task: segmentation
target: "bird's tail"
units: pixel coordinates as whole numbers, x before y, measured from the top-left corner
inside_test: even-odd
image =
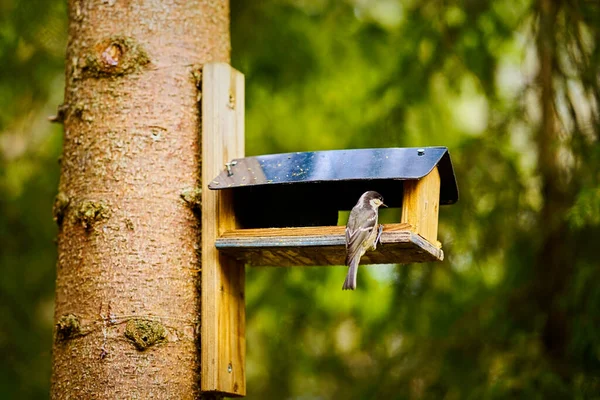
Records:
[[[354,256],[350,261],[347,275],[343,285],[342,290],[353,290],[356,288],[357,276],[357,272],[360,259],[360,255],[359,257]]]

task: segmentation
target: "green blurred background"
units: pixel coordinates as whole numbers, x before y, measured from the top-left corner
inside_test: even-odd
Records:
[[[598,1],[361,0],[232,0],[232,64],[247,76],[247,154],[350,148],[444,145],[450,148],[460,188],[460,203],[440,210],[440,237],[447,257],[443,263],[361,268],[357,292],[340,291],[346,268],[251,269],[247,274],[248,399],[409,399],[600,398],[600,167],[599,125],[600,6]],[[62,128],[47,121],[62,101],[67,21],[65,0],[0,0],[0,394],[7,398],[47,398],[49,393],[56,252],[51,207],[58,183]],[[398,217],[392,209],[382,216],[388,222]]]

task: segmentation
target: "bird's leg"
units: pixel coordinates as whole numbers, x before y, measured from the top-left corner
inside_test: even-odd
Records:
[[[380,241],[381,236],[382,234],[383,228],[383,224],[380,224],[378,228],[378,233],[373,245],[373,250],[375,250],[377,245]]]

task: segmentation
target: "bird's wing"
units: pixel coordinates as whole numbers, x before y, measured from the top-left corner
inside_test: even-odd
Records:
[[[361,255],[364,254],[363,242],[368,239],[377,222],[377,213],[372,211],[366,213],[364,210],[361,212],[351,212],[346,229],[346,265],[349,265],[351,260],[357,255]]]

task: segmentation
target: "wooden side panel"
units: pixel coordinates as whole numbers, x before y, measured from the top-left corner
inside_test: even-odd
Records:
[[[217,240],[216,245],[219,251],[236,259],[242,260],[253,266],[287,266],[344,265],[346,252],[345,245],[345,226],[328,226],[321,227],[246,229],[241,229],[224,232]],[[412,227],[407,224],[386,224],[384,228],[380,244],[375,251],[369,251],[361,259],[361,264],[408,263],[439,261],[443,259],[443,251],[412,231]]]
[[[419,180],[404,182],[404,194],[402,208],[401,222],[411,224],[414,228],[414,232],[418,234],[433,244],[437,244],[437,238],[439,207],[440,185],[440,177],[437,166],[427,175]]]
[[[227,64],[213,63],[204,66],[202,89],[202,250],[201,361],[201,391],[220,392],[229,396],[244,396],[246,392],[245,361],[245,302],[244,298],[245,280],[244,263],[221,255],[215,247],[215,241],[222,232],[236,228],[231,195],[228,191],[214,191],[208,189],[208,183],[224,169],[225,163],[234,158],[244,157],[244,76]]]

